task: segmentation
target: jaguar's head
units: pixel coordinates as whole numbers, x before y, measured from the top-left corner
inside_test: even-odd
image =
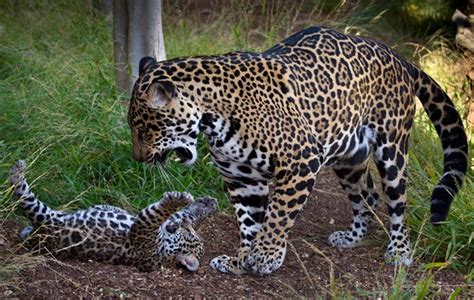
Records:
[[[203,247],[203,242],[199,235],[194,230],[192,226],[191,221],[187,219],[173,220],[169,219],[161,227],[159,231],[158,239],[160,242],[158,246],[158,256],[164,261],[173,261],[183,266],[190,271],[194,272],[198,269],[204,252]]]
[[[209,197],[203,197],[198,199],[181,210],[172,215],[169,219],[162,224],[158,233],[158,239],[159,243],[158,250],[159,256],[166,261],[175,261],[186,268],[190,271],[196,271],[199,267],[204,252],[203,247],[203,242],[199,235],[194,230],[192,225],[196,223],[217,211],[217,200]]]
[[[172,63],[163,62],[158,63],[154,58],[146,57],[140,61],[139,70],[139,77],[134,86],[128,113],[128,122],[131,129],[133,148],[133,157],[137,160],[153,165],[163,163],[170,152],[175,151],[179,159],[185,164],[189,165],[194,163],[197,157],[197,139],[201,114],[197,105],[193,100],[193,96],[185,92],[179,82],[172,79],[176,70]]]

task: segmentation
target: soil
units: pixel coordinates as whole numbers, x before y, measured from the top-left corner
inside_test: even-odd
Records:
[[[51,257],[33,256],[19,249],[17,234],[20,226],[12,220],[5,220],[0,231],[0,297],[15,298],[125,297],[190,297],[256,297],[285,298],[325,296],[339,294],[378,297],[391,290],[396,282],[396,268],[385,263],[383,259],[387,238],[384,230],[375,221],[367,238],[356,248],[340,250],[329,246],[326,242],[328,236],[332,231],[344,229],[350,223],[351,213],[349,203],[338,186],[331,172],[324,172],[318,177],[319,186],[298,218],[290,237],[287,257],[282,267],[271,275],[261,276],[252,274],[237,276],[220,273],[210,268],[208,263],[214,257],[221,254],[234,254],[238,245],[238,230],[233,216],[222,214],[212,216],[198,226],[197,230],[205,240],[206,253],[201,268],[194,274],[181,268],[170,267],[147,273],[140,273],[133,267],[106,264],[89,261],[67,260],[57,260]],[[446,297],[458,287],[462,288],[462,296],[467,298],[474,297],[474,288],[465,286],[466,276],[449,268],[431,272],[434,276],[430,286],[437,296]],[[420,262],[415,261],[405,274],[402,286],[405,290],[412,290],[417,281],[428,274]],[[382,211],[379,215],[382,220],[387,220]]]

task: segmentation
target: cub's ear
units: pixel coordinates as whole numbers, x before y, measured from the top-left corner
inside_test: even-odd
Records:
[[[147,103],[150,108],[156,109],[164,107],[167,104],[176,96],[176,91],[174,85],[169,81],[158,81],[160,82],[155,82],[150,85],[146,93],[146,97]]]
[[[152,57],[146,56],[141,59],[139,63],[139,75],[141,75],[151,66],[157,63],[157,61]]]

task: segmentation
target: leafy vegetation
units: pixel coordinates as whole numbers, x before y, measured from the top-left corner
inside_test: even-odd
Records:
[[[75,1],[3,1],[0,5],[0,162],[0,179],[3,183],[0,192],[1,216],[17,215],[6,180],[8,170],[15,160],[26,158],[29,163],[29,177],[34,180],[33,188],[43,201],[56,208],[71,208],[84,207],[97,203],[107,203],[133,210],[138,209],[157,199],[166,190],[187,190],[196,195],[212,195],[222,200],[226,198],[222,182],[205,151],[205,143],[201,143],[201,158],[194,167],[186,168],[172,162],[166,169],[152,170],[132,160],[129,130],[126,123],[127,102],[119,101],[114,86],[111,27],[89,2]],[[405,22],[403,29],[396,25],[411,16],[407,13],[417,11],[421,15],[435,6],[423,1],[404,1],[404,15],[393,12],[394,1],[367,6],[368,1],[334,1],[331,5],[324,1],[308,1],[282,5],[279,1],[256,1],[231,1],[229,6],[204,16],[166,2],[164,30],[168,58],[189,55],[222,53],[234,50],[263,50],[292,32],[311,24],[324,24],[348,33],[375,37],[393,47],[399,52],[420,65],[446,88],[455,102],[461,105],[466,97],[465,79],[452,68],[462,59],[432,30],[418,31],[417,22]],[[472,279],[474,216],[474,184],[472,172],[468,174],[465,185],[453,203],[448,221],[444,226],[434,227],[429,224],[429,197],[442,172],[442,154],[440,142],[423,112],[418,118],[412,137],[409,173],[409,222],[415,247],[415,257],[428,262],[444,262],[426,266],[433,269],[450,267],[462,269]],[[410,295],[426,295],[426,286],[432,285],[429,276]],[[422,2],[421,12],[412,8]],[[448,9],[444,5],[441,9],[443,17]],[[226,208],[228,201],[220,201],[222,208]]]

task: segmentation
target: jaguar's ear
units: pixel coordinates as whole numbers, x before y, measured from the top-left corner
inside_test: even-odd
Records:
[[[155,82],[150,85],[146,93],[146,97],[147,103],[150,108],[156,109],[161,108],[168,104],[176,95],[175,86],[169,81],[158,81],[160,82]]]
[[[139,63],[139,75],[141,75],[151,66],[157,63],[157,61],[152,57],[146,56],[141,59]]]

